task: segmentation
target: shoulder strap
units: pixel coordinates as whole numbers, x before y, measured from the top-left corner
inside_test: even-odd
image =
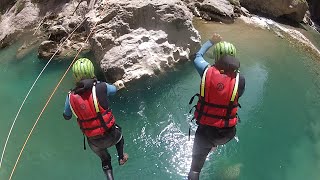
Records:
[[[78,119],[78,117],[73,108],[71,102],[71,98],[70,100],[71,96],[71,93],[73,92],[69,91],[68,95],[70,108],[75,117]]]
[[[209,65],[205,70],[202,76],[200,88],[200,96],[204,97],[205,95],[205,88],[206,78],[207,72],[210,67]]]
[[[229,120],[231,117],[231,112],[233,108],[233,104],[236,97],[237,91],[238,91],[239,79],[239,72],[237,72],[236,77],[236,82],[235,82],[231,98],[229,104],[229,106],[226,113],[225,123],[225,127],[228,127],[229,125]]]
[[[237,72],[236,76],[236,80],[233,90],[232,95],[230,101],[233,102],[234,102],[236,95],[238,91],[239,81],[239,72]]]
[[[96,112],[99,113],[100,111],[97,99],[96,92],[96,82],[94,82],[92,89],[92,93],[94,105]]]

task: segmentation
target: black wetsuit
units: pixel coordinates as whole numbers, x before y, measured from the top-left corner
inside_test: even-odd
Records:
[[[97,137],[87,137],[87,140],[89,145],[93,152],[97,154],[100,157],[102,165],[103,170],[109,180],[112,180],[113,178],[112,172],[111,157],[108,151],[108,148],[114,145],[115,145],[117,150],[118,156],[118,160],[123,159],[124,155],[123,151],[124,147],[124,139],[121,132],[121,127],[117,125],[114,125],[110,130],[109,132],[101,136]],[[106,86],[107,87],[105,83],[97,83],[96,85],[96,89],[97,97],[99,104],[105,109],[109,108],[108,107],[107,92]],[[82,83],[83,84],[79,83],[79,87],[77,87],[72,91],[74,91],[79,94],[92,90],[93,82],[94,81],[88,80],[83,80]],[[64,112],[63,117],[67,120],[71,119],[71,116],[67,116]]]
[[[197,180],[204,164],[206,158],[212,147],[224,144],[230,141],[235,136],[236,132],[236,127],[222,128],[218,128],[210,126],[203,125],[199,125],[195,134],[194,145],[193,143],[192,161],[191,168],[187,179]],[[209,48],[213,46],[213,44],[211,41],[207,41],[207,42],[203,44],[199,51],[196,53],[196,57],[194,61],[194,65],[200,76],[202,77],[205,70],[210,64],[206,61],[203,57]],[[240,67],[240,63],[238,60],[234,61],[232,57],[230,58],[223,58],[219,60],[219,66],[223,67],[234,68],[236,69]],[[238,96],[240,97],[244,93],[245,87],[245,80],[244,76],[240,74],[239,79],[239,83]]]
[[[224,128],[217,128],[217,127],[202,125],[200,123],[196,131],[195,136],[193,147],[192,158],[191,170],[189,171],[199,172],[199,174],[204,164],[206,158],[212,147],[225,144],[231,140],[232,139],[233,139],[236,133],[236,126],[232,127]],[[240,74],[239,81],[239,87],[238,91],[239,97],[244,93],[245,85],[245,78],[241,75]]]

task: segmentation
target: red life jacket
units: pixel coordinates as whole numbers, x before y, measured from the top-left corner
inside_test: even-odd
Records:
[[[194,116],[198,123],[205,125],[212,126],[220,128],[228,127],[232,127],[236,125],[238,120],[237,118],[238,100],[238,91],[239,77],[239,73],[228,73],[224,74],[219,71],[216,67],[212,66],[207,68],[204,72],[201,82],[200,89],[200,96],[198,93],[199,98],[194,115]]]
[[[80,95],[73,92],[69,93],[70,106],[73,113],[77,118],[78,123],[83,133],[88,137],[92,137],[96,136],[103,135],[108,132],[108,131],[115,123],[115,119],[110,108],[105,109],[99,104],[98,99],[96,95],[96,87],[95,83],[91,91],[84,92]]]

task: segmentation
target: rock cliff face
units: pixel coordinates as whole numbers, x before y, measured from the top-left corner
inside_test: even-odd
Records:
[[[29,0],[25,0],[27,1],[18,1],[15,6],[12,7],[8,12],[1,16],[0,29],[0,48],[4,47],[10,44],[16,37],[16,35],[23,31],[25,28],[35,23],[38,19],[40,11],[38,7]]]
[[[188,7],[193,13],[196,16],[201,17],[206,20],[211,21],[220,21],[226,23],[231,23],[233,22],[235,17],[236,17],[235,10],[236,8],[240,6],[240,5],[239,1],[235,0],[188,0],[184,0],[184,3],[186,3]]]
[[[127,82],[147,76],[153,76],[174,68],[176,64],[189,60],[200,46],[200,36],[193,26],[192,22],[193,14],[207,20],[220,21],[226,23],[232,23],[239,15],[252,16],[244,7],[257,12],[261,12],[276,17],[286,17],[296,22],[300,22],[305,15],[308,8],[307,0],[272,0],[268,1],[260,0],[130,0],[124,1],[112,0],[19,0],[15,2],[3,0],[1,4],[0,12],[4,13],[0,19],[0,48],[7,46],[16,39],[21,32],[25,32],[28,28],[33,32],[37,29],[38,35],[33,38],[35,42],[24,43],[23,50],[27,49],[28,44],[40,44],[39,51],[39,58],[48,59],[58,50],[57,57],[74,56],[75,52],[82,47],[86,50],[91,50],[111,83],[121,79]],[[311,16],[315,21],[319,21],[319,0],[308,0],[310,7]],[[81,25],[71,37],[58,49],[60,45],[80,23]],[[83,43],[92,29],[94,33],[90,37],[88,43]]]
[[[111,0],[105,1],[101,0],[97,0],[95,6],[92,1],[72,0],[47,1],[39,0],[19,0],[10,10],[10,12],[2,16],[1,24],[0,39],[2,47],[8,43],[13,41],[13,37],[28,26],[39,27],[38,32],[42,32],[45,36],[45,40],[40,44],[39,51],[39,57],[43,59],[48,59],[58,50],[57,57],[72,56],[81,47],[92,51],[106,74],[109,81],[113,82],[122,79],[126,82],[138,79],[144,76],[152,76],[173,68],[176,64],[190,59],[190,58],[200,46],[200,37],[198,33],[194,28],[192,22],[193,15],[181,0],[164,0],[160,1],[146,0],[135,0],[125,1]],[[80,23],[87,19],[85,22],[61,48],[57,49],[60,45]],[[96,28],[90,39],[89,43],[83,43],[92,28]],[[54,8],[48,9],[49,5]]]
[[[303,19],[305,14],[308,9],[308,5],[306,1],[307,0],[267,0],[269,1],[263,0],[240,0],[241,5],[250,10],[257,12],[261,12],[273,17],[285,17],[290,19],[293,21],[297,22],[301,22]]]
[[[46,13],[43,23],[41,27],[41,31],[45,33],[47,37],[47,39],[41,43],[39,49],[38,54],[40,58],[45,59],[49,59],[54,53],[58,48],[61,43],[66,40],[65,44],[59,50],[57,57],[61,58],[69,56],[74,56],[79,48],[82,47],[86,50],[90,50],[90,44],[84,42],[88,33],[84,26],[85,23],[81,23],[85,20],[85,16],[89,10],[88,5],[86,1],[71,1],[66,3],[57,11],[53,11]],[[79,26],[80,26],[71,37],[67,41],[66,38]]]
[[[0,13],[4,12],[5,11],[9,8],[11,7],[9,6],[13,6],[15,2],[11,0],[1,0],[0,3]]]
[[[21,33],[31,29],[36,26],[38,22],[42,19],[43,16],[50,13],[55,14],[61,12],[66,4],[69,0],[20,0],[15,1],[11,0],[11,2],[5,0],[1,0],[0,3],[2,5],[0,9],[3,13],[0,18],[0,49],[10,44],[19,37]]]
[[[117,80],[122,79],[126,82],[146,76],[152,76],[161,72],[172,68],[178,63],[188,60],[190,55],[194,54],[199,47],[200,43],[200,37],[198,33],[194,28],[192,24],[192,15],[184,4],[179,0],[156,1],[146,0],[136,0],[121,2],[114,0],[109,0],[95,11],[91,11],[88,15],[91,25],[97,23],[96,31],[91,40],[92,49],[95,55],[97,60],[101,61],[101,67],[106,73],[109,81],[113,82]]]

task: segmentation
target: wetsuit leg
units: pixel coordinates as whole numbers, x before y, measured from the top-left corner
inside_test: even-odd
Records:
[[[214,147],[214,144],[212,144],[205,135],[205,134],[202,129],[198,127],[197,132],[196,130],[195,138],[193,146],[192,159],[191,168],[188,177],[189,180],[198,180],[199,178],[200,173],[206,159],[206,158],[212,147]]]
[[[121,164],[120,161],[121,160],[124,158],[124,136],[123,138],[121,130],[122,128],[118,125],[116,125],[115,134],[116,137],[121,137],[120,141],[119,139],[116,145],[116,147],[118,155],[118,159],[119,165]]]
[[[118,157],[119,161],[121,159],[123,159],[124,155],[124,140],[123,135],[121,139],[116,145],[117,153],[118,153]]]
[[[111,159],[110,157],[110,161],[102,161],[102,168],[107,178],[107,180],[114,180],[113,175],[113,173],[111,163]]]
[[[88,140],[88,143],[93,152],[99,156],[101,160],[102,164],[102,168],[108,180],[113,180],[113,175],[112,171],[111,158],[110,154],[108,152],[107,148],[100,147],[99,144],[95,144]]]

